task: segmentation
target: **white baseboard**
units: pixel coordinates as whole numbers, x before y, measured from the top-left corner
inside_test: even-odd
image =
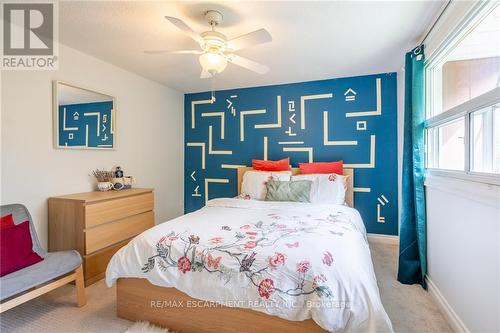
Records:
[[[429,293],[445,316],[453,330],[457,333],[471,333],[441,293],[437,287],[427,275],[426,279],[428,287],[428,291]]]
[[[392,235],[372,234],[368,233],[368,240],[371,242],[378,243],[382,243],[394,245],[398,245],[399,243],[399,236]]]

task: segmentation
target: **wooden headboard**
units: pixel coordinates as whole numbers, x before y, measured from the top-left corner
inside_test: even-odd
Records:
[[[353,193],[354,175],[353,169],[349,169],[343,168],[343,175],[348,176],[346,182],[347,180],[346,197],[345,195],[346,204],[350,207],[354,207],[354,197]],[[254,170],[252,167],[241,167],[237,169],[238,171],[238,196],[241,192],[241,185],[243,180],[243,176],[246,171]],[[292,175],[299,175],[299,168],[291,168]]]

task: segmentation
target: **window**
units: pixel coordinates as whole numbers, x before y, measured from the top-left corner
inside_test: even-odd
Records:
[[[428,140],[434,144],[429,146],[435,146],[437,149],[431,153],[433,153],[432,159],[428,158],[434,168],[438,168],[452,170],[464,170],[464,139],[465,125],[463,119],[453,120],[442,125],[429,128],[428,133]]]
[[[426,64],[427,83],[426,166],[432,172],[443,172],[500,185],[500,42],[500,5],[490,9],[484,6],[475,12],[474,19],[469,18],[468,23],[460,28],[438,53],[431,62]]]
[[[500,173],[500,102],[498,104],[473,112],[470,119],[471,125],[471,170],[476,172],[491,173]]]

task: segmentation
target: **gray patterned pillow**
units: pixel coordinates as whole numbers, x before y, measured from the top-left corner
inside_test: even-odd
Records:
[[[313,182],[309,180],[289,181],[281,181],[269,180],[266,184],[267,193],[265,199],[267,201],[279,201],[302,202],[310,202],[310,194],[312,183]]]

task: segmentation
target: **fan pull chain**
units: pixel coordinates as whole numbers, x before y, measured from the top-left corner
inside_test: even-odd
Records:
[[[214,90],[215,82],[215,75],[216,74],[212,75],[211,86],[211,102],[212,104],[215,103],[216,99],[215,96],[215,88]]]

